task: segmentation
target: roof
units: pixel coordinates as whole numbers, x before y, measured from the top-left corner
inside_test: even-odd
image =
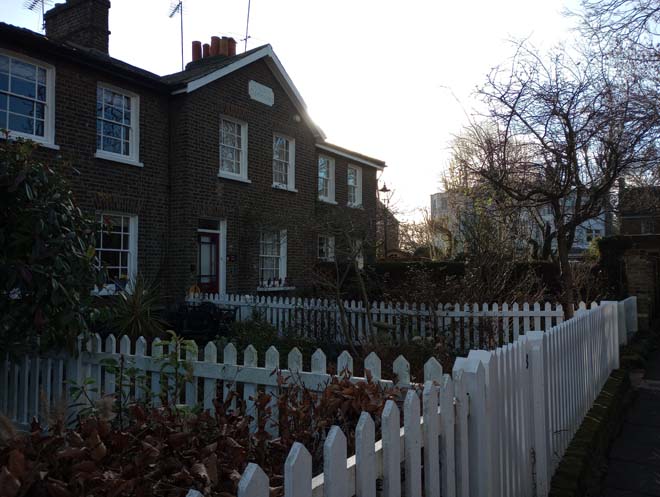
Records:
[[[386,163],[384,161],[367,156],[350,150],[327,142],[320,142],[315,145],[318,148],[335,154],[359,163],[382,170],[386,167]]]
[[[34,47],[42,52],[61,57],[85,65],[93,67],[102,72],[110,73],[114,76],[127,78],[163,91],[167,91],[167,85],[160,76],[122,61],[114,58],[103,52],[68,42],[59,42],[40,34],[27,29],[0,22],[0,39],[5,38],[18,45]]]
[[[325,134],[312,120],[307,112],[306,104],[270,45],[264,45],[231,57],[223,56],[206,57],[200,60],[189,63],[184,71],[162,76],[150,72],[114,58],[103,52],[68,42],[59,42],[27,29],[0,22],[0,39],[6,38],[20,45],[35,47],[43,53],[47,53],[93,67],[97,70],[135,81],[161,91],[173,94],[190,93],[239,69],[258,60],[264,59],[276,78],[296,107],[319,141],[316,145],[319,149],[327,151],[367,166],[382,170],[386,165],[384,161],[361,154],[336,145],[325,142]]]
[[[171,85],[176,86],[182,86],[217,70],[223,68],[252,55],[253,53],[258,52],[268,45],[264,45],[231,57],[221,55],[205,57],[197,61],[190,62],[187,66],[185,70],[168,75],[162,77],[162,80]]]

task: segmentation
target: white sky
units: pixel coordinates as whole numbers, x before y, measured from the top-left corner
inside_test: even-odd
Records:
[[[327,135],[328,141],[386,161],[388,166],[382,178],[395,193],[393,202],[411,217],[412,209],[429,206],[429,195],[440,189],[440,176],[449,159],[448,143],[466,121],[465,115],[474,104],[470,96],[492,67],[506,60],[511,53],[510,39],[529,38],[538,47],[548,47],[570,37],[569,22],[560,14],[567,4],[562,0],[484,0],[462,1],[414,0],[406,2],[390,0],[252,0],[248,48],[270,43],[305,100],[311,116]],[[169,19],[170,0],[111,0],[110,19],[110,55],[158,74],[172,73],[180,69],[179,18]],[[184,0],[184,57],[189,62],[192,39],[208,43],[212,35],[234,36],[238,41],[244,37],[248,0]],[[25,10],[23,0],[0,0],[0,21],[40,31],[41,15]],[[239,42],[238,51],[243,52],[243,42]]]

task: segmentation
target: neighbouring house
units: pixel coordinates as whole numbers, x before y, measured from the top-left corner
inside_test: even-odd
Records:
[[[464,221],[472,208],[472,204],[465,196],[452,192],[439,192],[431,195],[431,215],[437,233],[436,238],[436,246],[445,253],[449,250],[460,252],[463,248],[464,242],[461,235]],[[611,235],[613,230],[611,213],[604,213],[586,221],[577,226],[574,241],[569,256],[579,260],[594,240]],[[552,210],[547,206],[526,209],[520,212],[518,218],[520,226],[517,226],[520,238],[520,250],[527,250],[529,238],[536,241],[540,246],[543,242],[543,224],[554,226]],[[564,199],[568,212],[572,207],[573,199],[568,197]],[[552,246],[556,250],[556,241]],[[495,209],[495,205],[488,208]]]
[[[622,258],[625,271],[625,286],[629,295],[636,295],[638,299],[638,310],[641,326],[646,329],[658,315],[660,308],[660,187],[638,186],[627,187],[624,180],[620,180],[619,191],[619,229],[624,245]]]
[[[68,176],[79,207],[104,223],[98,242],[98,254],[112,281],[103,291],[110,292],[140,274],[160,282],[168,296],[179,299],[191,285],[212,293],[301,291],[311,286],[316,263],[334,258],[337,233],[347,234],[368,264],[375,259],[377,192],[376,174],[386,163],[327,142],[321,129],[310,120],[304,101],[269,44],[237,55],[233,38],[213,37],[210,44],[193,43],[192,60],[181,73],[159,76],[109,56],[109,0],[68,0],[45,13],[45,35],[0,22],[0,127],[10,130],[10,136],[35,140],[40,158],[51,160],[58,156],[75,166],[61,171]]]

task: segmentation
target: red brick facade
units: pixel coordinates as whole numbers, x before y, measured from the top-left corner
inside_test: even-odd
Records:
[[[49,161],[58,156],[72,164],[78,172],[65,168],[79,205],[90,214],[105,211],[125,213],[138,217],[138,272],[161,282],[168,295],[175,299],[182,297],[191,280],[191,268],[196,264],[198,227],[213,223],[223,223],[226,231],[226,291],[231,292],[255,292],[259,284],[259,235],[261,227],[285,229],[287,234],[287,275],[297,291],[312,287],[311,270],[317,263],[317,238],[329,210],[335,219],[349,219],[352,226],[360,226],[367,262],[373,258],[373,241],[375,233],[377,173],[384,163],[355,154],[351,160],[341,148],[337,153],[321,152],[335,159],[336,206],[319,202],[317,194],[319,142],[324,143],[306,121],[265,59],[257,60],[193,91],[181,91],[181,85],[95,53],[52,42],[39,35],[6,25],[0,25],[0,52],[18,57],[26,56],[55,67],[55,144],[59,150],[40,146],[38,153]],[[99,83],[111,85],[139,96],[140,166],[96,158],[96,94]],[[249,183],[219,177],[219,131],[221,115],[240,119],[248,124],[247,162]],[[295,192],[273,188],[273,133],[281,133],[295,139]],[[349,163],[362,168],[362,208],[347,208],[347,168]],[[273,90],[274,104],[270,106],[251,98],[248,92],[249,81],[255,81]],[[194,63],[197,69],[210,60]]]

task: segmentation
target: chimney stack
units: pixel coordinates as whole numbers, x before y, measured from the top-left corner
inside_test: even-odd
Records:
[[[108,19],[110,4],[109,0],[67,0],[66,3],[58,4],[44,14],[45,29],[47,37],[59,42],[71,42],[87,48],[95,49],[107,54],[110,35]]]
[[[217,36],[212,36],[210,44],[203,44],[199,41],[192,41],[192,61],[194,62],[207,57],[221,56],[226,57],[232,57],[236,55],[236,49],[237,43],[233,38],[224,36],[221,38]]]

